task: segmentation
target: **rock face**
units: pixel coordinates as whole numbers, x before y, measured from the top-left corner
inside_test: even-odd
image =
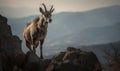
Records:
[[[71,47],[67,48],[67,51],[63,52],[61,52],[58,56],[54,57],[49,65],[46,70],[47,71],[102,71],[101,65],[100,64],[95,54],[91,52],[80,51],[82,50],[78,49],[77,49]]]
[[[11,31],[11,27],[7,24],[7,18],[4,17],[0,15],[0,71],[13,71],[14,66],[20,66],[24,60],[25,56],[26,55],[22,52],[21,47],[21,41],[17,36],[13,36]]]
[[[19,39],[20,38],[14,35],[12,35],[11,28],[7,23],[7,18],[2,16],[1,14],[0,16],[0,71],[40,71],[40,60],[38,56],[32,52],[29,52],[28,50],[27,54],[23,53],[22,49],[21,48],[21,42],[23,42]]]
[[[7,18],[4,17],[0,15],[0,47],[3,47],[7,49],[11,48],[10,49],[12,48],[16,48],[19,49],[17,48],[21,49],[21,41],[17,36],[13,36],[11,31],[11,27],[7,24]]]

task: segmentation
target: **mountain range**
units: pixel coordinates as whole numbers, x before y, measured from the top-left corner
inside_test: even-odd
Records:
[[[60,52],[62,50],[66,49],[66,47],[70,46],[74,46],[76,47],[82,45],[87,45],[100,44],[112,42],[119,41],[120,39],[120,19],[120,7],[118,4],[117,6],[113,6],[101,8],[96,9],[84,12],[64,12],[56,14],[53,14],[52,19],[53,19],[52,23],[50,23],[48,27],[48,31],[46,39],[44,45],[44,52],[48,52],[43,54],[45,55],[49,55]],[[12,29],[14,35],[18,35],[23,41],[23,50],[26,51],[27,51],[27,49],[25,45],[24,40],[22,36],[22,31],[23,33],[24,27],[25,25],[30,22],[36,17],[41,16],[39,15],[32,15],[34,16],[30,16],[22,18],[8,18],[8,23],[11,25]],[[37,50],[38,55],[39,54],[39,50]],[[62,47],[64,48],[61,48]]]

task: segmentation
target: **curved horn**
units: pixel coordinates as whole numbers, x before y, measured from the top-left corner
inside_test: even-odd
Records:
[[[53,4],[50,9],[50,12],[52,10],[53,6]]]
[[[44,5],[45,11],[47,11],[47,9],[44,3],[42,3],[43,7]]]

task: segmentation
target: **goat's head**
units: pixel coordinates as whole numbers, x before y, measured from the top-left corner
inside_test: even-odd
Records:
[[[53,4],[51,7],[49,11],[47,9],[44,3],[42,3],[43,6],[45,10],[44,10],[40,7],[39,9],[43,16],[45,21],[48,23],[52,22],[51,15],[54,10],[53,8]]]

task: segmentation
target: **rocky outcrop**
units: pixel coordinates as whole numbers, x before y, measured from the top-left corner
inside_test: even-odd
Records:
[[[10,25],[7,24],[7,18],[4,17],[0,15],[0,47],[3,47],[7,49],[11,48],[9,49],[14,48],[16,48],[19,49],[17,48],[21,49],[21,41],[17,36],[13,36],[12,34]]]
[[[62,52],[51,60],[51,62],[47,68],[46,71],[102,71],[101,65],[100,64],[95,54],[91,52],[80,51],[82,50],[78,49],[77,49],[70,47],[66,49],[68,50],[64,52]]]
[[[21,40],[16,36],[12,35],[11,28],[7,23],[7,18],[4,17],[0,15],[0,71],[13,71],[14,67],[19,66],[17,67],[21,66],[21,65],[25,58],[25,54],[22,52],[21,47]]]
[[[42,62],[37,55],[32,52],[29,52],[29,50],[26,54],[24,53],[23,52],[21,48],[21,42],[23,42],[19,39],[20,38],[14,35],[12,35],[11,29],[10,25],[7,24],[7,18],[0,15],[0,71],[40,71],[40,62]]]
[[[0,17],[0,23],[4,23],[7,24],[7,18],[2,16],[1,14]]]

